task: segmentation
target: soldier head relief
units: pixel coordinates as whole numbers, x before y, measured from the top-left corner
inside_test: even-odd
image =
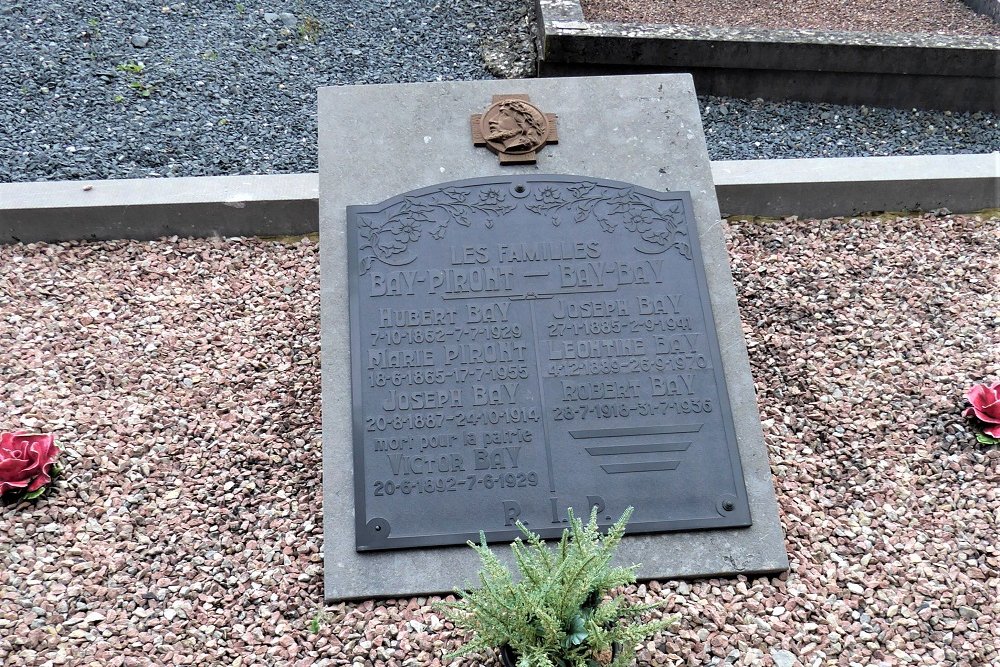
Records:
[[[488,133],[485,138],[488,142],[502,144],[504,152],[522,152],[536,149],[544,144],[544,137],[547,127],[546,119],[538,110],[528,103],[518,100],[506,100],[493,106],[486,114]]]
[[[475,114],[472,118],[472,132],[475,145],[485,145],[500,157],[501,164],[530,164],[535,162],[535,153],[548,143],[556,143],[556,115],[543,113],[527,99],[526,95],[515,96],[494,96],[493,103],[483,114]]]

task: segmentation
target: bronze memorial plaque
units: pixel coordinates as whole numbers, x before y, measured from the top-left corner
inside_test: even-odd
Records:
[[[560,535],[570,506],[581,516],[597,505],[602,521],[611,522],[629,505],[636,507],[628,532],[637,533],[750,526],[751,520],[690,196],[685,192],[658,192],[619,182],[568,176],[518,175],[456,181],[406,193],[372,206],[351,206],[347,209],[352,363],[356,550],[363,551],[465,543],[483,530],[492,542],[517,537],[516,520],[547,537]]]

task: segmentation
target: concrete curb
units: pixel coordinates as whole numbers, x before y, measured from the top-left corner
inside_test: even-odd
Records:
[[[148,240],[166,236],[279,236],[315,233],[318,229],[318,179],[316,174],[95,181],[71,181],[0,184],[0,243],[125,239]],[[862,212],[948,209],[958,213],[1000,208],[1000,153],[969,155],[736,161],[712,162],[711,169],[723,215],[826,217],[858,215]]]
[[[699,94],[898,107],[913,107],[975,111],[1000,109],[1000,38],[905,34],[872,34],[828,31],[719,28],[585,21],[579,0],[537,0],[539,23],[539,75],[544,76],[664,72],[691,72]]]
[[[943,208],[964,213],[1000,208],[1000,152],[995,154],[777,160],[722,161],[712,163],[712,171],[723,215],[755,215],[773,217],[788,215],[819,218],[856,215],[874,211],[929,211]]]
[[[127,239],[146,240],[175,235],[200,237],[258,235],[274,236],[315,232],[318,228],[317,215],[318,183],[315,173],[290,175],[209,177],[89,181],[67,181],[0,184],[0,243],[47,241]]]

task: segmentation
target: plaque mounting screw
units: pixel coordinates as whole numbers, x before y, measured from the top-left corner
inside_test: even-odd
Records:
[[[723,509],[728,512],[728,511],[732,511],[735,509],[735,505],[731,500],[727,500],[723,502]]]

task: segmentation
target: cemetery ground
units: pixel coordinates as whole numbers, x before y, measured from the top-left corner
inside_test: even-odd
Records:
[[[13,666],[82,665],[438,665],[463,639],[432,605],[436,597],[323,604],[318,244],[315,238],[162,240],[0,245],[0,426],[55,432],[66,471],[39,501],[0,505],[0,664]],[[790,563],[788,573],[773,577],[644,582],[627,590],[633,602],[666,601],[662,613],[683,615],[675,630],[654,637],[640,650],[639,665],[1000,665],[1000,449],[979,446],[961,416],[967,387],[1000,377],[1000,211],[973,215],[938,213],[816,220],[729,220],[726,233]],[[322,85],[517,75],[531,58],[528,1],[393,2],[382,12],[351,1],[132,3],[127,14],[113,1],[32,3],[16,0],[0,6],[0,181],[283,173],[315,171],[315,88]],[[712,159],[989,152],[1000,145],[998,115],[701,98],[703,118]],[[453,665],[497,664],[494,656],[451,661]]]
[[[930,33],[960,35],[1000,36],[1000,26],[983,13],[976,13],[964,0],[914,0],[903,5],[892,0],[790,0],[781,3],[735,0],[582,0],[581,4],[588,19],[633,22],[686,24],[684,25],[854,31],[859,32]]]
[[[0,339],[5,341],[0,398],[9,424],[56,432],[67,469],[54,490],[35,503],[4,506],[0,515],[0,662],[10,666],[187,664],[240,665],[434,665],[462,639],[425,598],[322,604],[318,246],[313,239],[169,239],[157,241],[10,245],[0,248]],[[640,650],[639,665],[992,665],[1000,661],[1000,550],[996,538],[1000,450],[978,446],[960,416],[966,387],[1000,374],[1000,311],[995,279],[1000,267],[1000,215],[933,214],[821,220],[731,220],[727,225],[730,254],[791,565],[781,577],[644,582],[627,590],[633,601],[667,601],[662,613],[683,614],[676,630],[654,637]],[[452,664],[497,664],[488,656]]]
[[[31,3],[15,0],[0,4],[0,182],[316,172],[316,88],[323,86],[531,76],[534,69],[534,0],[393,0],[380,9],[366,0],[302,0],[130,3],[126,12],[120,0],[47,0],[35,12]],[[771,101],[703,96],[699,99],[711,160],[988,153],[1000,146],[1000,118],[996,112],[953,112]],[[885,2],[867,17],[885,27],[899,24],[899,7],[890,16]],[[938,15],[924,13],[924,21],[943,23]]]

